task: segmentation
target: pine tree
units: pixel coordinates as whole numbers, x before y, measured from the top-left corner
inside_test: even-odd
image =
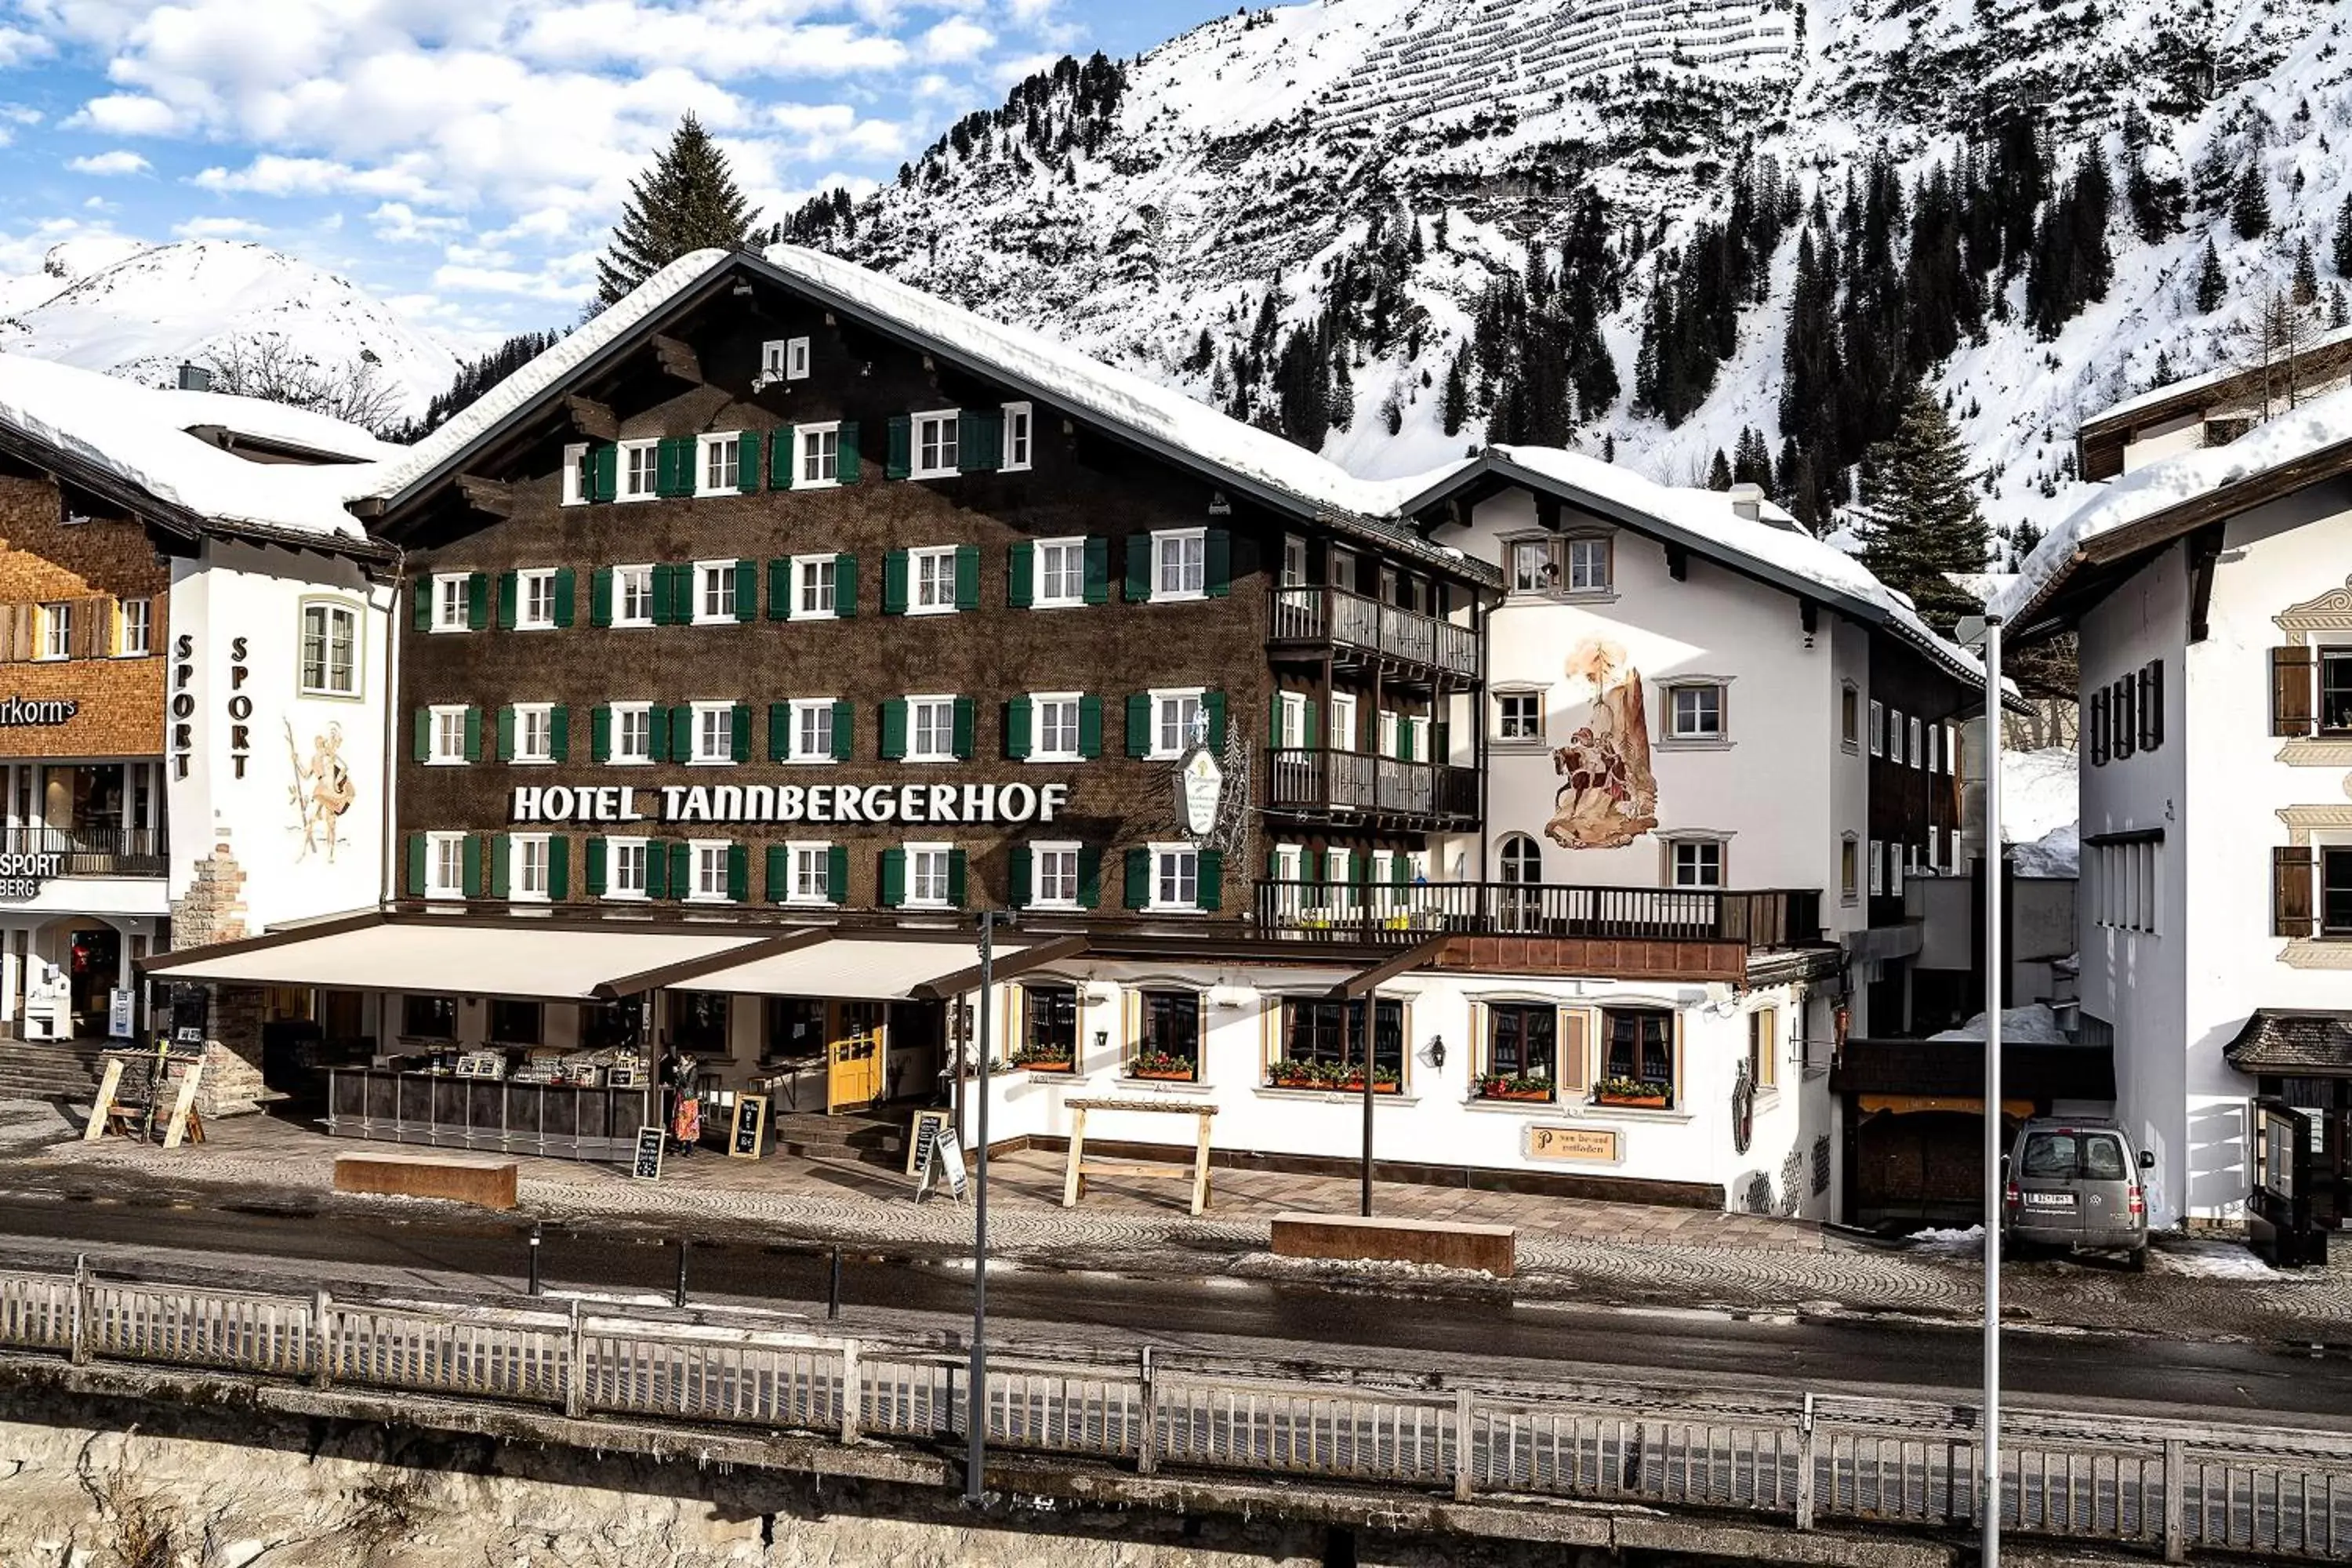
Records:
[[[657,156],[652,168],[632,183],[630,195],[606,252],[598,264],[598,301],[605,306],[617,301],[660,268],[698,248],[740,248],[758,214],[748,206],[733,178],[727,160],[690,110],[682,120],[668,148]]]
[[[1933,392],[1920,385],[1906,399],[1895,436],[1873,447],[1864,480],[1863,561],[1884,583],[1909,595],[1924,619],[1937,629],[1948,631],[1958,618],[1979,608],[1969,594],[1949,581],[1947,574],[1983,572],[1990,558],[1990,534],[1978,506],[1958,436]]]
[[[2196,284],[2195,301],[2200,314],[2210,314],[2221,308],[2226,297],[2226,280],[2215,248],[2209,236],[2203,254]]]
[[[2347,195],[2338,212],[2333,238],[2332,258],[2336,270],[2340,276],[2352,277],[2352,195]]]
[[[1613,432],[1604,434],[1602,451],[1602,461],[1612,464],[1615,462],[1616,453]]]
[[[2296,306],[2309,307],[2318,299],[2318,283],[2315,258],[2307,236],[2298,238],[2292,284],[2292,300]]]
[[[1458,351],[1449,361],[1444,384],[1442,406],[1442,429],[1447,437],[1460,434],[1467,416],[1467,392],[1462,366],[1462,355]]]
[[[2327,324],[2330,331],[2341,330],[2352,323],[2352,304],[2348,304],[2345,289],[2340,285],[2331,285],[2328,291]]]
[[[1728,490],[1734,481],[1731,468],[1723,448],[1717,447],[1715,452],[1709,468],[1706,480],[1707,488],[1719,491]]]
[[[2259,159],[2244,170],[2236,183],[2231,196],[2230,214],[2233,230],[2242,238],[2257,238],[2268,232],[2273,220],[2267,196],[2267,185]]]

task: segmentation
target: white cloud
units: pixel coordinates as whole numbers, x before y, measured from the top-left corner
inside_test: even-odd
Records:
[[[926,59],[937,62],[966,62],[975,59],[994,45],[995,36],[986,28],[962,16],[950,16],[930,27],[920,37],[921,53]]]
[[[42,111],[24,104],[9,102],[0,104],[0,121],[17,125],[34,125],[41,123],[44,118]]]
[[[265,235],[269,231],[261,225],[233,216],[201,216],[186,220],[173,226],[172,232],[175,237],[184,239],[252,239]]]
[[[12,68],[48,58],[55,53],[54,47],[47,38],[40,35],[12,26],[0,26],[0,68]]]
[[[1055,52],[1041,52],[1002,60],[993,66],[989,72],[990,79],[999,89],[1009,89],[1030,76],[1050,71],[1062,57]]]
[[[378,168],[360,169],[329,159],[262,154],[243,169],[234,171],[219,166],[208,167],[192,178],[191,184],[216,194],[240,193],[276,196],[316,196],[342,193],[430,201],[435,193],[421,171],[422,159],[402,158]]]
[[[367,215],[372,231],[377,239],[389,243],[415,243],[438,240],[463,228],[461,221],[454,217],[421,216],[406,202],[384,202]]]
[[[149,171],[152,166],[145,157],[126,149],[116,149],[94,155],[69,159],[65,165],[70,171],[94,176],[114,176],[132,174]]]
[[[170,134],[181,128],[181,118],[172,106],[154,98],[133,94],[111,94],[91,100],[64,123],[69,128],[90,128],[108,134],[157,136]]]

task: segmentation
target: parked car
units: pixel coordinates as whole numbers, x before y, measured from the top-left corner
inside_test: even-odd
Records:
[[[2004,1160],[2004,1238],[2080,1249],[2124,1251],[2133,1270],[2144,1268],[2148,1243],[2147,1205],[2139,1173],[2154,1166],[2153,1153],[2135,1152],[2125,1131],[2111,1121],[2042,1118],[2028,1121],[2018,1131],[2010,1156]]]

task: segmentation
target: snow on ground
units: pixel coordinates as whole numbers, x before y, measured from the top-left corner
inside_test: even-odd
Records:
[[[2079,754],[2071,748],[2048,748],[2003,753],[2001,811],[2003,840],[2013,847],[2011,855],[2018,876],[2070,879],[2079,873]]]
[[[2059,1026],[2051,1007],[2037,1004],[2002,1011],[2001,1034],[2005,1044],[2070,1045],[2071,1041]],[[1928,1037],[1933,1041],[1981,1041],[1987,1037],[1987,1016],[1979,1013],[1960,1026]]]
[[[2078,825],[2070,821],[2032,842],[2016,845],[2011,852],[2011,864],[2018,877],[2063,879],[2078,878],[2080,871],[2080,845]]]
[[[2276,1279],[2282,1276],[2241,1241],[2185,1237],[2168,1240],[2152,1249],[2151,1256],[2158,1271],[2217,1279]]]
[[[1930,1228],[1912,1233],[1909,1238],[1914,1252],[1924,1256],[1971,1259],[1982,1258],[1984,1228],[1979,1225],[1964,1228]]]

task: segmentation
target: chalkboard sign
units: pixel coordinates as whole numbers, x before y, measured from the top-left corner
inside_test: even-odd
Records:
[[[919,1203],[943,1181],[951,1195],[960,1201],[966,1196],[967,1177],[960,1142],[950,1138],[935,1136],[929,1143],[919,1178],[915,1199]]]
[[[767,1121],[769,1096],[745,1093],[737,1097],[730,1138],[730,1157],[757,1160],[760,1156],[761,1139]]]
[[[638,1079],[639,1069],[634,1063],[612,1066],[606,1073],[606,1084],[614,1089],[635,1089],[640,1087]]]
[[[928,1162],[932,1143],[945,1133],[950,1123],[951,1112],[945,1110],[926,1110],[916,1112],[910,1130],[906,1173],[910,1177],[918,1174]]]
[[[661,1173],[667,1131],[659,1125],[641,1126],[636,1141],[632,1174],[634,1179],[657,1180]]]

